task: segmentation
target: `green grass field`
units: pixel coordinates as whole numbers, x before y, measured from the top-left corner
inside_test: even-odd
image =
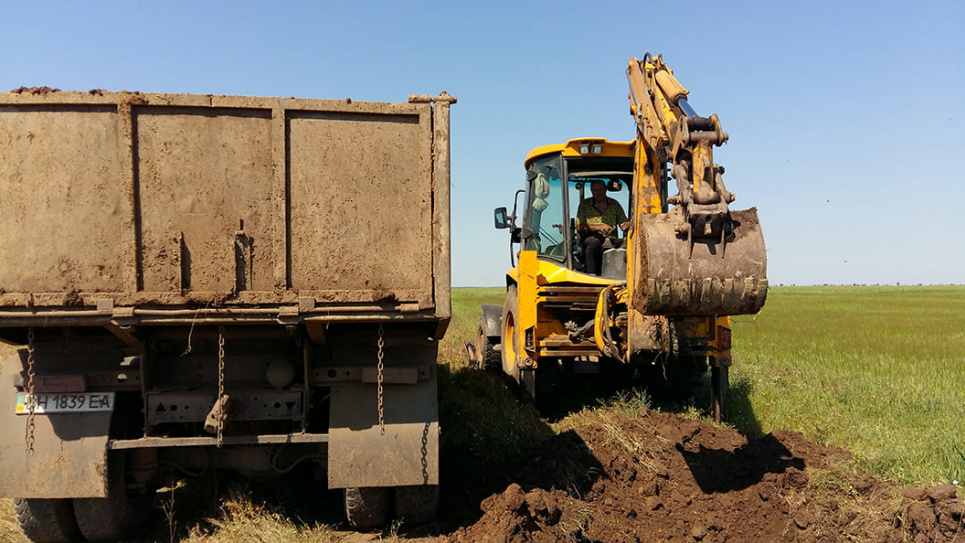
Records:
[[[798,430],[814,440],[850,449],[867,471],[904,484],[965,481],[965,287],[787,287],[770,289],[767,304],[758,316],[734,318],[735,365],[731,383],[747,397],[734,414],[734,424],[746,431]]]
[[[730,424],[751,435],[781,429],[796,430],[817,441],[851,450],[864,470],[903,484],[965,481],[965,287],[918,287],[778,287],[770,289],[767,302],[760,315],[733,317],[734,357]],[[502,303],[504,288],[465,288],[453,290],[453,322],[442,348],[444,362],[459,364],[464,356],[463,342],[473,340],[481,303]],[[704,400],[699,396],[693,405],[664,407],[693,413]]]

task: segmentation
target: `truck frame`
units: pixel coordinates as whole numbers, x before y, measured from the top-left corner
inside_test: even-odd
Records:
[[[209,469],[231,469],[256,477],[280,476],[306,461],[325,467],[328,487],[344,489],[347,518],[356,528],[374,527],[394,516],[413,524],[430,520],[438,504],[437,348],[450,320],[449,177],[449,109],[455,97],[414,95],[405,103],[123,92],[56,92],[49,89],[23,89],[0,96],[0,341],[21,346],[4,364],[0,380],[0,495],[14,498],[24,533],[36,541],[111,540],[132,534],[144,518],[156,488],[168,473],[197,474]]]

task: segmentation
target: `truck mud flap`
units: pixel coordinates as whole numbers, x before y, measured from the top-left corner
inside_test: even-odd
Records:
[[[433,358],[429,379],[415,384],[385,384],[383,392],[384,435],[379,423],[378,387],[374,384],[348,384],[332,389],[328,460],[328,484],[330,488],[438,485],[439,431],[438,418],[437,369]]]
[[[93,498],[106,496],[106,455],[111,413],[58,414],[34,415],[33,452],[28,453],[27,430],[29,416],[15,414],[16,392],[14,377],[21,369],[21,356],[25,356],[25,349],[6,359],[0,378],[0,496],[23,498]]]

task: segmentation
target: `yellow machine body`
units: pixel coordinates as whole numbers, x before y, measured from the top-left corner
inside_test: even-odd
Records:
[[[719,420],[725,407],[727,372],[731,359],[730,315],[757,313],[764,304],[767,288],[765,247],[756,209],[733,211],[728,206],[736,198],[723,186],[723,167],[713,161],[713,149],[729,139],[716,115],[706,118],[696,115],[686,102],[687,93],[661,58],[648,55],[642,61],[632,58],[627,73],[630,86],[630,110],[638,126],[635,141],[618,142],[597,138],[581,138],[535,148],[525,157],[526,185],[521,226],[516,227],[517,206],[509,216],[504,208],[496,209],[497,228],[512,228],[513,240],[519,243],[518,261],[506,276],[508,294],[501,318],[502,369],[534,393],[535,369],[547,364],[558,365],[571,361],[593,364],[607,359],[624,364],[706,360],[713,369],[714,414]],[[624,207],[629,224],[621,240],[608,239],[600,276],[587,273],[581,244],[587,230],[578,228],[577,211],[591,183],[604,181],[610,197],[628,189]],[[676,194],[670,195],[671,184],[676,184]]]

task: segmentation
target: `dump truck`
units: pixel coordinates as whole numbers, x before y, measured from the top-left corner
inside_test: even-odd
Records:
[[[314,463],[324,469],[327,488],[344,489],[344,509],[352,526],[375,527],[394,517],[411,524],[430,520],[438,505],[437,348],[450,320],[449,167],[449,95],[413,95],[404,103],[101,91],[73,92],[23,88],[0,95],[0,341],[19,346],[0,373],[0,495],[13,498],[22,530],[34,541],[114,540],[135,533],[151,507],[159,484],[172,475],[197,475],[216,468],[268,479]]]
[[[712,416],[718,421],[725,417],[731,353],[731,316],[758,313],[766,300],[767,284],[764,241],[756,209],[730,210],[735,197],[723,184],[724,167],[714,162],[713,148],[729,140],[717,115],[702,117],[688,104],[686,91],[660,56],[647,55],[641,61],[633,57],[628,66],[630,110],[637,128],[635,140],[619,142],[598,138],[579,138],[534,149],[525,157],[526,186],[517,192],[512,212],[503,207],[495,209],[495,228],[510,230],[511,259],[518,251],[518,261],[505,276],[507,292],[504,305],[484,304],[475,346],[477,362],[514,378],[527,396],[535,397],[539,382],[558,370],[581,374],[643,370],[638,372],[653,381],[671,377],[691,388],[710,367]]]

